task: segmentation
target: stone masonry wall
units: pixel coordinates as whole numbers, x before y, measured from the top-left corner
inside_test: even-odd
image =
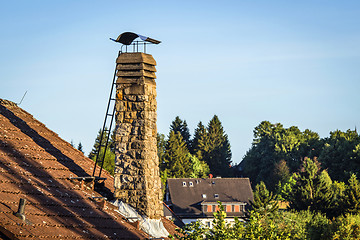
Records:
[[[163,215],[163,210],[161,200],[161,184],[159,173],[156,138],[157,132],[156,122],[157,118],[157,113],[155,73],[156,71],[155,67],[156,63],[151,55],[142,53],[122,53],[117,60],[117,65],[118,73],[116,99],[116,137],[115,184],[115,197],[135,208],[140,214],[144,214],[150,218],[157,219]]]

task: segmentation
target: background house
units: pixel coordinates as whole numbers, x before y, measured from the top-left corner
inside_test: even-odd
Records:
[[[227,221],[233,221],[234,217],[244,217],[245,213],[248,209],[250,205],[249,200],[253,200],[253,195],[249,179],[247,178],[207,178],[209,179],[197,178],[193,179],[189,178],[183,178],[179,179],[167,179],[167,183],[165,197],[165,202],[169,207],[185,224],[194,221],[198,220],[209,226],[210,226],[213,219],[213,213],[218,210],[218,201],[221,201],[227,214]],[[165,213],[165,215],[171,219],[171,215]]]

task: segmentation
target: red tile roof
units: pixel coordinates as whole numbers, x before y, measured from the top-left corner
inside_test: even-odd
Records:
[[[2,234],[15,239],[47,239],[51,238],[60,239],[143,239],[149,237],[146,233],[136,228],[115,211],[114,207],[109,203],[104,210],[101,206],[101,197],[112,197],[114,178],[104,170],[102,176],[107,178],[101,192],[91,190],[91,184],[82,188],[79,180],[70,180],[69,177],[78,177],[91,176],[94,165],[93,161],[84,156],[82,152],[75,149],[31,115],[12,102],[0,99],[0,240]],[[27,199],[25,210],[26,221],[22,220],[12,214],[17,211],[20,198]],[[166,222],[169,232],[173,232],[174,226]]]

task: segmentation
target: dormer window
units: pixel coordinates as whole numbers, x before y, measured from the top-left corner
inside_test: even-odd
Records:
[[[218,194],[214,194],[214,198],[219,198],[219,195]]]
[[[182,182],[182,186],[185,187],[186,187],[186,182]]]
[[[189,184],[190,187],[193,187],[193,182],[190,181]]]
[[[206,198],[207,197],[206,194],[202,194],[202,198]]]

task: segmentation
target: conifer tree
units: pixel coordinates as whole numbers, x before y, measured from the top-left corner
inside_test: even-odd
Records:
[[[115,131],[113,131],[108,143],[105,155],[104,157],[106,138],[107,140],[108,134],[106,130],[103,135],[103,137],[101,143],[104,147],[102,147],[98,156],[99,161],[104,158],[103,168],[105,169],[112,174],[114,173],[115,159]],[[92,151],[89,153],[88,157],[94,161],[96,161],[96,159],[98,148],[100,144],[100,140],[102,131],[102,129],[100,129],[96,138],[95,141]],[[98,165],[101,165],[100,161]],[[107,128],[104,129],[107,130]]]
[[[325,213],[331,208],[332,196],[333,193],[331,187],[332,181],[325,169],[321,171],[318,161],[314,160],[314,161],[309,158],[305,158],[301,170],[296,176],[296,184],[294,185],[290,202],[290,207],[296,210],[303,210],[320,211]]]
[[[77,147],[77,149],[83,153],[84,153],[82,144],[81,143],[80,141]]]
[[[220,121],[215,114],[209,123],[207,130],[207,137],[206,146],[203,147],[204,153],[203,160],[208,164],[210,168],[210,172],[216,176],[230,176],[231,152],[230,145],[227,134],[226,135],[224,131],[222,125]]]
[[[175,133],[174,131],[171,131],[168,140],[166,144],[164,158],[162,163],[160,163],[160,169],[164,172],[165,170],[167,178],[168,177],[181,178],[185,178],[190,177],[191,171],[191,163],[188,150],[186,144],[181,135],[180,132]]]
[[[260,183],[256,185],[254,193],[254,201],[250,201],[253,208],[256,212],[263,216],[276,213],[279,207],[277,202],[276,195],[273,195],[273,193],[268,191],[264,182],[262,180]]]
[[[179,132],[182,136],[182,137],[186,144],[188,149],[190,149],[190,135],[186,120],[182,121],[179,117],[178,115],[173,122],[172,122],[170,127],[170,131],[175,131],[173,132],[177,133]]]
[[[95,140],[95,142],[91,151],[88,156],[90,159],[94,159],[92,158],[96,157],[99,145],[102,144],[102,146],[105,142],[108,134],[106,133],[108,132],[104,132],[102,141],[101,142],[100,144],[100,138],[102,133],[102,129],[99,129],[98,134]]]
[[[191,164],[191,172],[190,177],[193,178],[206,178],[210,172],[209,166],[208,166],[206,162],[200,160],[195,156],[189,153],[189,156]]]
[[[191,153],[193,154],[200,160],[202,159],[205,151],[208,151],[208,146],[207,141],[208,143],[208,137],[207,130],[200,120],[200,122],[198,124],[196,129],[195,130],[194,137],[192,141],[191,148]]]
[[[160,165],[163,161],[165,153],[165,149],[166,145],[165,135],[160,133],[157,133],[157,151],[159,162]]]
[[[355,174],[352,174],[348,182],[348,185],[345,190],[344,199],[343,204],[345,208],[345,211],[349,213],[356,214],[360,213],[360,184]]]

